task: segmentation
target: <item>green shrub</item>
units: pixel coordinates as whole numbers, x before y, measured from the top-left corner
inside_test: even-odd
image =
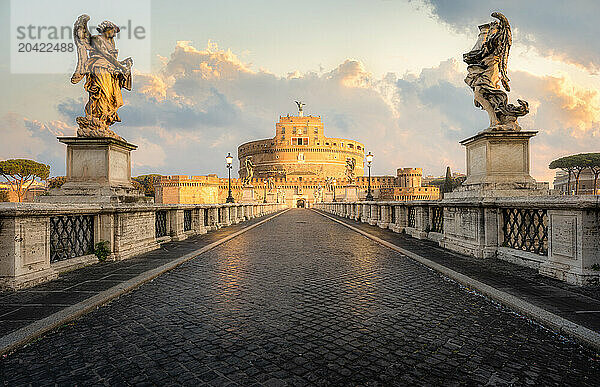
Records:
[[[95,244],[94,253],[100,262],[102,262],[106,261],[107,257],[111,255],[110,245],[108,241],[101,241]]]

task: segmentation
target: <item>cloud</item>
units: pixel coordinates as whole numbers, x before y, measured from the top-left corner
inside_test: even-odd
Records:
[[[238,145],[246,141],[273,137],[278,116],[296,112],[295,100],[306,101],[305,113],[322,116],[326,136],[348,138],[363,142],[375,155],[373,174],[391,174],[399,167],[422,167],[425,173],[443,175],[448,164],[455,171],[465,171],[464,151],[460,141],[486,128],[488,124],[487,114],[474,106],[472,92],[464,83],[465,70],[463,65],[452,58],[418,72],[399,75],[390,73],[381,78],[375,78],[360,61],[348,59],[333,69],[309,72],[291,71],[282,78],[265,70],[253,71],[251,65],[243,63],[234,54],[211,43],[204,49],[196,49],[188,42],[179,42],[158,73],[143,75],[135,74],[133,92],[124,92],[125,105],[119,111],[122,121],[113,127],[116,132],[140,146],[133,154],[133,174],[151,173],[200,175],[211,173],[226,175],[224,157],[229,151],[234,155]],[[549,181],[554,173],[546,168],[551,160],[565,154],[598,150],[600,103],[597,90],[576,84],[568,77],[542,77],[518,71],[512,74],[510,99],[522,98],[529,101],[532,113],[519,119],[524,130],[540,130],[532,142],[532,169],[534,177]],[[6,149],[18,154],[41,155],[61,168],[64,163],[64,147],[56,142],[54,135],[75,130],[68,124],[83,110],[84,100],[72,99],[60,102],[58,109],[65,117],[64,121],[42,123],[32,120],[17,119],[10,130],[15,142],[22,144],[20,149]]]
[[[151,142],[147,139],[142,137],[133,138],[132,142],[138,145],[138,150],[132,153],[132,168],[146,167],[155,168],[163,166],[165,163],[166,155],[162,146]]]
[[[529,1],[514,1],[496,0],[485,2],[474,0],[455,0],[451,1],[437,0],[421,0],[430,7],[432,14],[458,31],[475,33],[477,26],[491,20],[490,14],[494,11],[500,11],[507,16],[513,29],[515,42],[525,44],[537,50],[540,54],[582,67],[592,72],[597,72],[600,68],[600,41],[597,37],[597,16],[600,12],[600,3],[596,1],[580,1],[576,2],[559,0]]]
[[[0,143],[0,151],[1,159],[26,158],[51,165],[50,176],[60,175],[64,175],[65,155],[65,147],[57,141],[56,136],[69,131],[70,127],[62,121],[55,121],[44,123],[28,119],[16,113],[8,113],[0,118],[0,127],[2,127],[2,140]]]

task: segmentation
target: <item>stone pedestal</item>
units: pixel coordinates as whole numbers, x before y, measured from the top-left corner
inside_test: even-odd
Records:
[[[568,210],[548,210],[547,214],[549,219],[548,236],[548,260],[540,265],[539,270],[540,274],[555,278],[576,285],[586,285],[597,284],[600,278],[600,273],[597,269],[600,265],[600,243],[599,239],[600,219],[598,212],[586,209],[579,211],[570,209]]]
[[[61,188],[50,190],[48,195],[38,197],[38,201],[53,203],[118,203],[147,202],[153,200],[142,195],[131,183],[131,151],[135,150],[137,146],[115,138],[71,137],[58,137],[59,141],[67,145],[66,170],[66,181]]]
[[[355,185],[350,185],[345,187],[344,201],[347,202],[357,202],[358,200],[358,187]]]
[[[254,187],[250,185],[243,187],[242,197],[241,202],[246,203],[256,203],[257,200],[256,200],[255,196]]]
[[[467,178],[459,188],[453,192],[444,194],[444,198],[493,197],[532,196],[549,195],[548,185],[538,184],[530,175],[530,158],[529,141],[538,131],[521,131],[517,132],[501,131],[489,131],[480,133],[461,142],[466,148]]]

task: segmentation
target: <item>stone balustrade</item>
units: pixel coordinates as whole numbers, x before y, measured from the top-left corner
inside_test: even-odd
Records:
[[[190,236],[206,232],[278,211],[285,208],[285,204],[271,203],[237,203],[202,205],[171,205],[137,204],[110,205],[91,204],[1,203],[0,208],[0,288],[15,289],[34,285],[57,277],[60,273],[97,262],[94,250],[97,243],[104,242],[110,250],[109,260],[120,260],[158,248],[164,242],[184,240]]]
[[[579,285],[598,283],[600,279],[600,197],[547,196],[542,197],[487,198],[481,199],[447,199],[439,201],[378,202],[352,202],[316,203],[313,207],[322,211],[389,229],[395,232],[404,233],[416,238],[433,240],[442,247],[464,254],[484,259],[496,258],[538,269],[541,274]]]

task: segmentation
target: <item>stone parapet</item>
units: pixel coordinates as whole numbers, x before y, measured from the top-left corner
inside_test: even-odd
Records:
[[[598,283],[600,279],[600,196],[525,196],[504,198],[484,197],[453,198],[436,201],[331,203],[316,203],[315,208],[329,213],[340,214],[357,210],[356,220],[392,230],[399,233],[403,232],[420,239],[429,239],[450,250],[479,258],[495,258],[538,269],[540,274],[552,277],[573,284],[582,285]]]
[[[274,203],[190,205],[159,205],[148,203],[126,204],[93,203],[83,204],[31,203],[0,203],[0,288],[20,288],[34,285],[57,277],[59,273],[94,263],[98,261],[94,253],[97,244],[103,241],[110,251],[109,260],[122,260],[158,248],[161,243],[182,240],[188,237],[283,209],[287,205]]]

